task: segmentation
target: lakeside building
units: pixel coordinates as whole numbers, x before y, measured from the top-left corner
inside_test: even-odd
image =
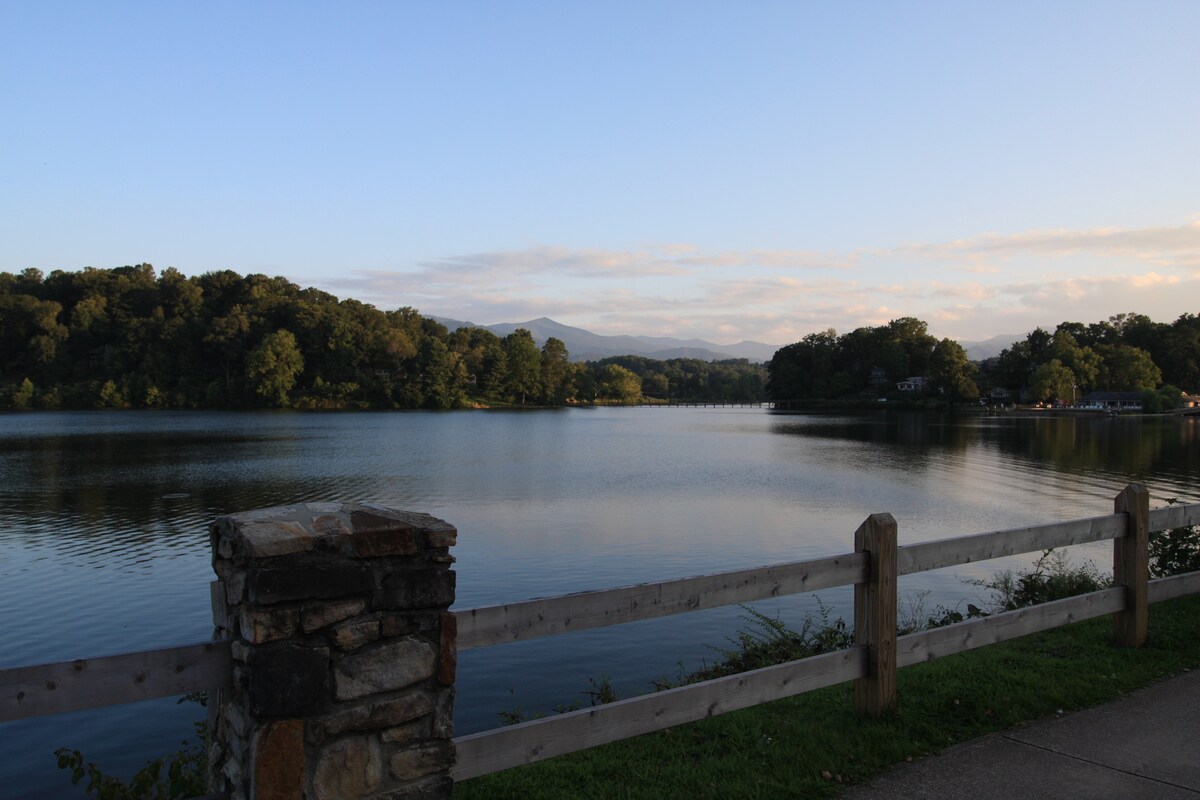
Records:
[[[1143,409],[1141,392],[1133,391],[1097,391],[1085,395],[1079,402],[1080,408],[1110,411],[1139,411]]]

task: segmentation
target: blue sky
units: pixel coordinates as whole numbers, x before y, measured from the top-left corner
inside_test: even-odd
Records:
[[[276,274],[384,308],[403,306],[484,324],[546,316],[595,331],[787,343],[831,326],[841,332],[907,315],[925,318],[935,334],[967,341],[1135,310],[1166,322],[1200,305],[1200,2],[514,2],[470,3],[0,2],[0,271],[75,269],[147,262],[193,274],[219,269]]]

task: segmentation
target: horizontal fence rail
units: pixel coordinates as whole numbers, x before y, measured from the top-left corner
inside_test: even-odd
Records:
[[[217,641],[172,648],[0,670],[0,722],[36,716],[88,709],[228,687],[233,676],[229,642]]]
[[[456,612],[459,650],[566,633],[839,586],[865,579],[869,561],[863,553],[849,553],[831,557],[656,583],[650,583],[465,610]]]
[[[866,648],[858,647],[835,652],[576,711],[454,739],[459,759],[453,773],[457,781],[552,757],[818,689],[864,676],[866,671]]]
[[[1127,522],[1124,513],[1036,526],[978,534],[903,546],[897,549],[897,570],[899,575],[903,575],[1059,547],[1096,542],[1125,536]]]
[[[1151,603],[1169,600],[1200,593],[1200,572],[1192,572],[1158,579],[1148,582],[1148,598]]]
[[[1123,610],[1125,606],[1125,591],[1122,587],[1104,590],[983,617],[973,618],[962,622],[899,637],[897,667],[903,667],[963,652],[980,647],[1005,641],[1041,631]]]
[[[1149,514],[1149,531],[1158,531],[1195,525],[1200,525],[1200,504],[1177,505],[1151,510]]]

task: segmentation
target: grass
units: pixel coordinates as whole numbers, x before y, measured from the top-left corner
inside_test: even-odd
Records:
[[[1110,701],[1158,680],[1200,666],[1200,596],[1151,605],[1149,644],[1137,650],[1118,649],[1111,645],[1111,617],[1076,624],[901,670],[898,675],[899,709],[894,715],[874,721],[853,714],[851,686],[846,684],[464,782],[455,787],[454,800],[517,798],[595,798],[667,800],[671,798],[834,798],[843,786],[868,780],[900,762],[936,752],[948,746],[1029,721]]]

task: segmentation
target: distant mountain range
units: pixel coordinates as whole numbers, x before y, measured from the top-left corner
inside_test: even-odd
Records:
[[[1005,335],[998,335],[979,342],[959,342],[967,354],[969,361],[982,361],[999,355],[1003,350],[1009,348],[1013,343],[1026,339],[1026,334],[1009,334]]]
[[[551,336],[563,340],[572,361],[593,361],[613,356],[633,355],[660,360],[690,358],[706,361],[745,358],[753,362],[768,362],[781,346],[751,341],[744,341],[730,345],[721,345],[698,339],[684,340],[670,337],[614,336],[596,334],[583,329],[564,325],[545,317],[525,322],[485,325],[435,316],[431,318],[453,331],[461,326],[482,328],[502,337],[521,327],[529,330],[539,347]]]
[[[660,360],[689,358],[707,361],[745,358],[752,362],[768,362],[782,346],[752,341],[744,341],[729,345],[721,345],[699,339],[686,340],[669,337],[599,335],[580,328],[564,325],[546,317],[519,323],[503,323],[484,325],[449,318],[433,316],[432,318],[452,331],[461,327],[482,328],[502,337],[521,327],[529,330],[539,347],[551,336],[565,342],[571,361],[594,361],[613,356],[633,355]],[[979,342],[960,342],[971,361],[981,361],[995,356],[1015,342],[1025,338],[1025,334],[998,335]]]

